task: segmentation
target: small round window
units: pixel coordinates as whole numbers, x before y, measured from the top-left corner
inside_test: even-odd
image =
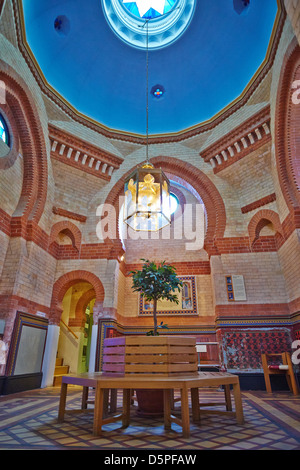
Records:
[[[9,145],[9,134],[7,126],[3,117],[0,114],[0,138],[8,147]]]

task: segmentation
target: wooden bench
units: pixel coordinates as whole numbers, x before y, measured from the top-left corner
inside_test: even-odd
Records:
[[[242,403],[238,376],[232,374],[221,372],[199,372],[190,376],[174,375],[172,377],[160,376],[149,376],[125,375],[117,377],[109,377],[102,373],[83,374],[75,376],[66,376],[62,378],[62,383],[58,417],[58,422],[62,422],[64,419],[66,404],[67,388],[68,384],[95,387],[95,398],[93,432],[97,436],[102,435],[102,426],[109,423],[121,420],[124,427],[129,426],[130,422],[131,393],[132,389],[160,389],[164,390],[164,421],[165,429],[170,429],[172,422],[179,424],[182,428],[184,437],[189,437],[190,433],[189,403],[188,392],[191,391],[192,416],[194,422],[199,422],[201,416],[199,398],[199,389],[211,386],[224,386],[229,393],[229,387],[232,387],[233,391],[235,406],[235,412],[231,411],[227,412],[230,416],[234,416],[238,424],[243,424],[244,422]],[[123,407],[121,412],[115,416],[106,417],[103,411],[105,404],[106,396],[108,389],[119,389],[123,390]],[[171,394],[174,389],[180,390],[181,404],[181,418],[172,415],[171,411]]]

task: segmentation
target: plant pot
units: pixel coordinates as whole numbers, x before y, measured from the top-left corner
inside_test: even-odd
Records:
[[[137,415],[143,417],[148,418],[159,417],[163,416],[164,412],[164,403],[163,390],[157,389],[139,389],[135,391],[138,403]]]
[[[158,336],[154,337],[141,335],[133,336],[132,335],[114,338],[108,338],[104,340],[103,359],[102,369],[105,374],[136,374],[147,377],[157,374],[165,376],[170,376],[176,374],[190,374],[197,373],[198,367],[197,362],[196,341],[196,337],[170,335]]]

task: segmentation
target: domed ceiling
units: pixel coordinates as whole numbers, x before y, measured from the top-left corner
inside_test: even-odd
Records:
[[[277,0],[139,0],[135,2],[120,0],[21,0],[26,41],[42,73],[45,82],[79,113],[111,130],[141,135],[146,135],[146,108],[148,100],[149,134],[168,134],[177,133],[209,121],[241,96],[266,59],[278,13]]]

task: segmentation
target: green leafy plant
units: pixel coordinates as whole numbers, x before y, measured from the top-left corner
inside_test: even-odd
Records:
[[[159,335],[158,328],[167,328],[169,327],[161,322],[158,326],[157,321],[157,301],[166,299],[177,304],[180,303],[175,292],[180,290],[182,286],[182,281],[177,277],[175,268],[171,265],[165,263],[165,261],[158,265],[145,259],[141,259],[144,263],[141,270],[131,271],[133,282],[132,289],[136,292],[140,292],[141,296],[148,301],[153,302],[153,310],[154,330],[149,332],[148,335],[152,335],[154,336]]]

